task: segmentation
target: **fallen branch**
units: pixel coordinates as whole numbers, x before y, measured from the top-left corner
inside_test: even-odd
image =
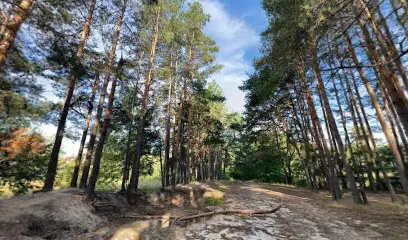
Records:
[[[183,221],[190,220],[203,217],[207,217],[217,215],[224,215],[233,214],[242,215],[246,215],[253,216],[251,215],[269,214],[273,213],[277,211],[281,208],[281,205],[278,205],[278,206],[272,209],[264,210],[253,210],[249,209],[239,210],[228,210],[216,211],[199,214],[187,216],[177,216],[155,215],[126,215],[123,217],[128,218],[134,218],[146,220],[163,219],[174,219],[178,221]]]
[[[93,206],[91,207],[98,208],[104,208],[111,207],[113,209],[118,209],[122,208],[118,205],[112,203],[108,203],[98,202],[95,200],[89,204]]]

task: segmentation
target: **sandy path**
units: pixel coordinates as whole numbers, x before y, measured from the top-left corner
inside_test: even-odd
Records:
[[[351,219],[339,219],[335,213],[330,213],[326,210],[313,206],[308,199],[298,197],[270,190],[265,187],[255,183],[248,183],[237,182],[227,186],[217,185],[212,186],[226,193],[226,197],[225,208],[236,208],[243,209],[247,208],[258,209],[266,209],[282,203],[282,207],[277,213],[263,216],[215,216],[208,220],[188,225],[186,228],[178,228],[176,235],[178,239],[244,239],[246,240],[267,239],[351,239],[355,240],[362,239],[387,239],[382,235],[374,231],[375,225],[364,224],[363,222]]]

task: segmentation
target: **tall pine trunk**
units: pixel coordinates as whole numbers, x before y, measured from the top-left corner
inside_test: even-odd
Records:
[[[168,93],[167,105],[166,124],[165,129],[166,133],[165,134],[165,184],[166,186],[170,185],[170,164],[171,166],[170,159],[170,139],[171,117],[171,109],[173,85],[173,76],[172,78],[173,70],[173,52],[171,48],[170,52],[169,61],[169,77],[168,81],[169,86]]]
[[[381,79],[377,79],[382,82],[388,92],[402,125],[404,129],[405,135],[408,131],[408,111],[405,106],[403,98],[396,88],[392,80],[392,78],[382,63],[383,63],[375,47],[367,29],[364,25],[364,22],[359,18],[359,23],[363,33],[365,41],[367,44],[368,54],[373,63],[378,64],[378,68],[380,73]],[[389,133],[390,139],[387,140],[393,152],[395,157],[395,161],[400,175],[400,179],[404,192],[408,193],[408,181],[405,174],[405,166],[402,158],[400,154],[394,138],[392,136],[387,125],[387,134]],[[349,36],[346,40],[347,45],[348,43],[348,50],[353,54],[354,53],[353,61],[356,62],[358,60],[353,48],[351,46],[351,40]],[[382,127],[385,135],[386,131],[380,121]],[[384,122],[386,127],[385,117]],[[373,92],[374,96],[376,94]],[[379,114],[377,111],[377,115]]]
[[[67,88],[66,95],[62,111],[60,116],[57,130],[55,140],[51,154],[46,177],[43,189],[43,191],[51,191],[53,188],[58,162],[59,154],[62,142],[67,118],[76,84],[76,80],[78,76],[78,68],[80,68],[82,58],[84,54],[85,44],[90,31],[93,15],[95,8],[96,4],[96,0],[93,0],[83,27],[81,35],[77,52],[75,58],[75,63],[71,70],[70,74],[67,81]],[[26,1],[28,6],[34,1]],[[0,54],[0,66],[2,65],[1,58],[2,58]]]
[[[98,105],[97,112],[95,116],[92,130],[88,144],[88,147],[82,175],[81,177],[80,188],[86,188],[87,186],[88,178],[95,144],[99,126],[99,123],[103,113],[103,107],[105,100],[107,89],[109,83],[112,66],[115,58],[116,50],[117,46],[119,42],[122,24],[126,7],[127,0],[125,0],[120,13],[117,24],[115,33],[113,39],[111,50],[108,57],[104,71],[104,78],[103,85]]]
[[[149,99],[149,92],[151,84],[151,77],[152,73],[153,63],[155,56],[159,33],[159,27],[161,8],[156,9],[155,23],[153,37],[151,44],[151,49],[149,61],[145,79],[145,87],[142,99],[142,107],[141,105],[139,124],[136,138],[135,149],[135,154],[131,176],[128,191],[136,191],[138,187],[139,176],[140,170],[140,160],[142,152],[142,146],[144,138],[144,132],[147,110]]]
[[[328,120],[325,107],[324,106],[324,102],[321,95],[320,91],[317,92],[317,93],[321,107],[322,112],[327,134],[329,146],[330,147],[327,158],[328,158],[328,165],[330,173],[332,177],[332,190],[335,194],[336,192],[336,197],[332,200],[337,200],[341,198],[342,198],[339,187],[338,179],[335,172],[335,164],[334,160],[339,157],[339,155],[337,149],[336,141],[333,136],[334,135],[328,123]],[[323,132],[321,132],[322,140],[322,141],[326,142],[326,140]],[[318,83],[316,84],[319,85]],[[318,87],[319,90],[319,86]]]
[[[361,170],[362,164],[362,158],[364,157],[365,162],[367,162],[368,161],[367,150],[366,146],[362,141],[365,130],[364,130],[362,125],[361,124],[361,118],[357,109],[357,105],[355,99],[347,73],[343,70],[343,77],[345,81],[347,90],[344,88],[343,83],[341,83],[345,95],[347,96],[348,100],[349,110],[350,108],[354,129],[355,129],[356,139],[356,144],[359,150],[363,153],[360,157],[360,161],[357,163]],[[364,174],[359,171],[358,174],[359,179],[362,186],[363,188],[364,186]]]
[[[402,163],[402,156],[401,156],[395,140],[391,133],[387,124],[385,118],[378,101],[377,96],[368,79],[364,71],[361,67],[358,67],[357,69],[362,80],[371,99],[372,104],[374,108],[388,144],[392,150],[396,162]],[[360,66],[360,61],[358,59],[354,49],[352,45],[351,39],[347,33],[345,33],[344,36],[347,47],[347,51],[351,54],[352,59],[355,65]],[[383,173],[384,179],[387,183],[392,199],[396,198],[395,197],[392,191],[393,189],[386,174]],[[407,184],[406,179],[404,174],[400,182]],[[405,192],[405,187],[404,190]]]
[[[115,95],[116,88],[118,79],[119,79],[123,65],[123,59],[120,59],[116,71],[116,73],[113,79],[107,107],[105,113],[103,124],[100,133],[98,144],[95,153],[91,175],[89,180],[88,191],[88,198],[93,200],[95,196],[95,189],[99,174],[100,166],[103,150],[108,133],[112,112]]]
[[[129,181],[129,176],[131,153],[130,148],[131,150],[132,135],[133,131],[134,119],[135,118],[134,113],[134,108],[136,97],[137,96],[132,96],[131,111],[130,120],[128,126],[127,133],[128,131],[128,136],[126,146],[126,150],[124,163],[122,173],[122,177],[121,192],[125,192],[126,190],[126,186],[128,179]],[[136,84],[136,90],[137,92],[137,85],[139,84]]]
[[[312,60],[312,68],[315,74],[315,79],[318,84],[319,90],[322,96],[331,131],[335,140],[338,145],[340,152],[340,157],[342,158],[347,175],[348,180],[353,198],[353,201],[357,204],[361,204],[362,200],[357,189],[357,185],[356,185],[354,177],[354,173],[350,165],[345,152],[343,143],[339,132],[331,109],[330,104],[324,85],[317,60],[317,51],[316,47],[315,42],[311,42],[310,47],[310,52]],[[315,41],[314,33],[312,33],[312,41]],[[336,194],[341,194],[340,192]]]
[[[343,127],[345,138],[346,143],[348,146],[348,147],[352,161],[355,162],[356,162],[355,157],[356,157],[352,147],[351,141],[349,136],[347,126],[347,122],[345,117],[340,99],[340,97],[336,82],[332,74],[331,80],[333,87],[337,103],[339,109],[339,113],[341,118],[341,122]],[[347,184],[343,182],[343,188],[347,187]],[[342,176],[344,179],[343,173]],[[342,181],[344,181],[343,178]]]
[[[310,176],[310,173],[308,165],[308,161],[310,161],[310,152],[309,145],[310,147],[309,140],[307,134],[307,129],[303,120],[303,118],[299,118],[298,115],[298,111],[302,116],[303,112],[298,101],[297,105],[298,109],[297,110],[294,101],[291,96],[291,99],[290,97],[291,103],[292,113],[297,123],[298,123],[302,138],[303,144],[305,148],[305,158],[302,158],[302,156],[301,152],[299,148],[294,141],[293,145],[298,154],[301,159],[302,164],[304,168],[305,173],[309,189],[313,191],[314,191],[314,185],[312,180]]]
[[[318,115],[317,114],[315,105],[311,94],[309,88],[303,68],[302,61],[298,67],[299,76],[302,82],[303,87],[306,97],[305,96],[309,109],[309,113],[312,121],[313,129],[313,133],[312,135],[316,143],[318,148],[321,161],[324,169],[323,169],[327,184],[330,190],[333,199],[337,199],[337,195],[332,186],[333,186],[332,176],[327,165],[328,158],[327,155],[329,151],[327,145],[326,141],[325,141],[320,137],[322,132],[323,132]]]
[[[191,134],[192,124],[192,117],[193,111],[192,111],[193,89],[193,83],[195,76],[194,70],[195,66],[194,57],[195,59],[194,49],[193,51],[194,43],[194,38],[195,36],[193,31],[192,36],[192,38],[190,42],[188,58],[189,58],[189,64],[188,62],[189,67],[188,72],[189,70],[190,86],[188,92],[188,109],[187,130],[187,142],[185,170],[186,172],[185,176],[184,183],[187,184],[190,182],[190,151],[192,138]]]
[[[127,128],[128,135],[127,139],[125,157],[122,172],[122,177],[121,192],[126,192],[126,185],[129,179],[130,164],[132,155],[131,154],[132,137],[135,117],[135,105],[137,100],[139,89],[139,82],[141,78],[141,67],[140,60],[139,60],[137,72],[137,80],[135,86],[134,92],[132,95],[131,100],[130,117],[129,115],[130,120],[128,126],[128,130]],[[142,51],[140,55],[140,59],[143,59],[144,52]]]
[[[27,17],[33,4],[34,4],[35,0],[22,0],[19,5],[15,7],[16,11],[12,18],[5,22],[4,31],[3,29],[2,35],[0,39],[0,69],[2,68],[7,58],[8,53],[12,46],[12,45],[21,26]]]
[[[360,0],[361,7],[363,7],[369,22],[378,41],[381,50],[385,58],[389,63],[388,65],[392,70],[394,67],[392,61],[394,61],[397,70],[406,86],[408,88],[408,80],[405,69],[402,63],[400,58],[398,58],[398,52],[393,41],[391,33],[385,21],[384,21],[383,25],[384,25],[385,34],[380,30],[376,22],[371,13],[364,0]],[[382,14],[381,8],[377,8],[377,12],[381,20],[385,20]],[[399,78],[394,78],[395,83],[399,82]]]
[[[95,78],[94,84],[93,86],[91,95],[88,102],[88,111],[87,116],[85,120],[85,124],[82,135],[80,143],[80,145],[76,159],[76,162],[73,174],[70,185],[70,187],[77,187],[77,184],[80,167],[81,165],[83,152],[86,140],[88,133],[90,122],[91,122],[92,114],[94,103],[95,98],[99,83],[99,72],[97,72]]]
[[[171,174],[170,183],[171,185],[175,186],[176,178],[176,167],[177,161],[176,163],[178,151],[177,150],[177,137],[178,135],[176,129],[178,127],[178,123],[179,119],[178,120],[177,114],[178,114],[176,110],[173,111],[174,120],[172,123],[172,156],[170,164],[170,176]],[[174,97],[173,95],[174,101],[174,109],[177,109],[177,96],[178,96],[177,92],[178,86],[180,82],[176,80],[174,90]],[[181,91],[183,91],[183,87]],[[182,94],[182,92],[179,93]]]

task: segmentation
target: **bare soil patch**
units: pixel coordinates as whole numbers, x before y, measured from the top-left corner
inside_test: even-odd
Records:
[[[156,194],[149,195],[141,194],[137,198],[137,205],[128,205],[126,196],[112,193],[99,193],[97,202],[91,203],[85,201],[81,190],[69,189],[18,197],[0,201],[0,239],[111,239],[115,240],[128,239],[254,239],[398,239],[405,239],[408,228],[407,217],[408,207],[390,203],[386,194],[368,194],[370,206],[355,206],[346,193],[344,201],[333,202],[327,193],[313,193],[307,190],[286,186],[252,182],[232,182],[222,181],[212,183],[192,185],[166,189]],[[186,216],[223,210],[250,209],[256,210],[273,208],[281,204],[281,210],[271,214],[243,216],[239,215],[218,215],[185,221],[169,220],[169,216]],[[221,205],[205,206],[209,199],[222,199]],[[138,219],[133,216],[156,216],[151,219]]]

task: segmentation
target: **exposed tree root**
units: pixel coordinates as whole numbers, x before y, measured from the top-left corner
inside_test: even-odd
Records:
[[[185,221],[199,218],[203,217],[207,217],[217,215],[225,215],[232,214],[243,215],[247,215],[251,216],[252,215],[269,214],[273,213],[277,211],[281,208],[281,204],[276,207],[271,209],[265,210],[254,210],[250,209],[238,210],[228,210],[216,211],[199,214],[187,216],[177,216],[155,215],[126,215],[123,217],[128,218],[134,218],[146,220],[163,219],[173,219],[177,221]]]

